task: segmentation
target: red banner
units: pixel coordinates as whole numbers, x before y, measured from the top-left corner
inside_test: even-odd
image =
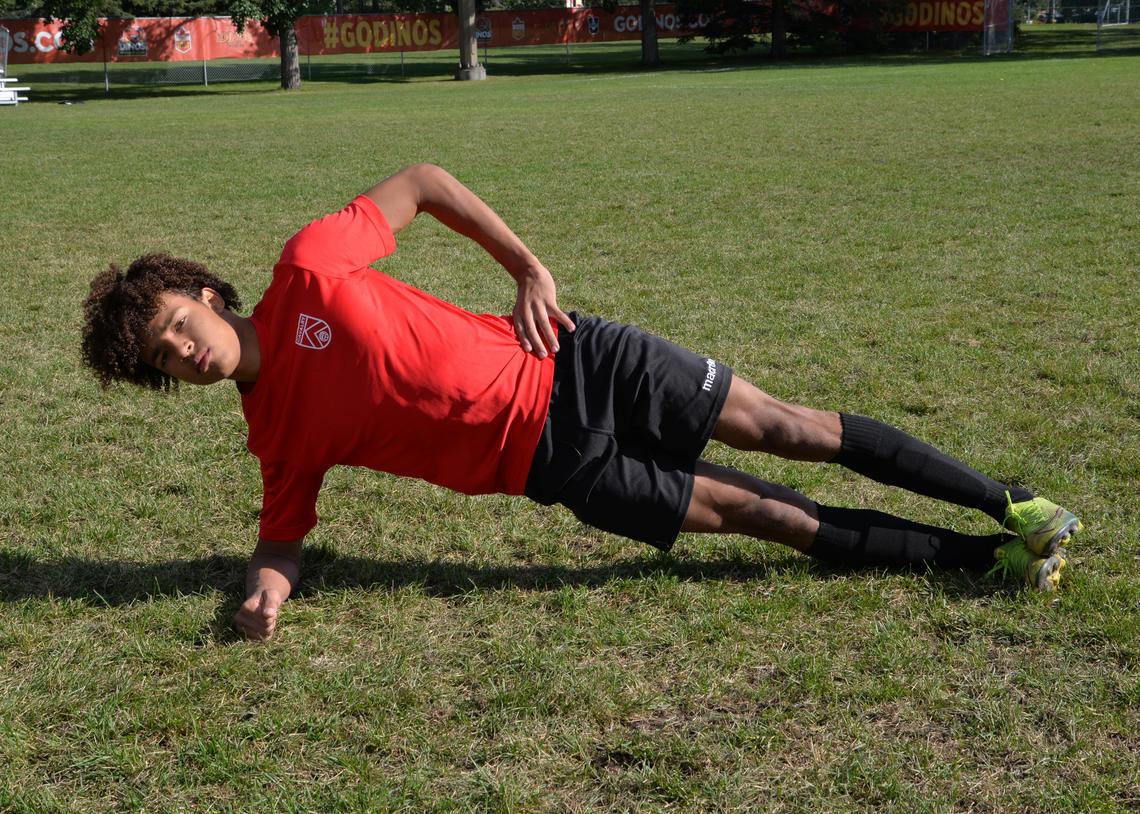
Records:
[[[103,32],[91,51],[79,57],[63,51],[61,45],[62,23],[54,22],[46,25],[40,20],[0,20],[0,24],[9,29],[12,42],[8,60],[12,64],[74,62],[124,62],[171,61],[278,56],[277,40],[255,21],[250,22],[243,33],[239,35],[229,16],[202,18],[148,18],[102,20]]]
[[[86,55],[74,56],[61,50],[61,23],[44,24],[41,20],[0,20],[11,31],[10,63],[170,61],[279,56],[277,39],[255,21],[250,21],[241,35],[228,17],[148,18],[102,20],[104,32]],[[340,54],[407,51],[459,50],[458,18],[451,14],[387,14],[383,15],[332,15],[303,17],[295,24],[301,54]],[[641,39],[641,15],[639,6],[622,6],[611,14],[599,8],[485,12],[476,17],[476,42],[485,47],[596,42]],[[902,12],[883,19],[885,30],[920,31],[982,30],[984,0],[911,0]],[[686,17],[677,13],[673,5],[660,5],[655,8],[659,38],[670,38],[701,30],[708,22],[707,16]]]
[[[68,54],[61,49],[61,22],[46,24],[39,20],[1,20],[11,33],[12,43],[9,58],[10,63],[157,61],[197,60],[242,57],[278,57],[278,42],[257,21],[250,21],[241,35],[228,17],[200,18],[143,18],[101,21],[105,29],[91,51],[81,57]],[[459,50],[458,18],[451,14],[388,14],[384,15],[332,15],[303,17],[295,23],[301,54],[339,54],[437,50]],[[476,18],[477,41],[483,47],[598,42],[641,38],[641,19],[639,7],[629,5],[609,14],[600,9],[557,9],[510,12],[485,12]],[[707,24],[707,18],[684,19],[671,6],[656,7],[659,37],[676,37]]]
[[[884,16],[882,20],[883,29],[887,31],[981,31],[983,27],[984,13],[984,0],[910,0],[902,11]]]
[[[305,17],[298,21],[296,28],[303,53],[335,54],[368,52],[459,49],[458,19],[452,14],[410,14],[406,15],[337,15]],[[598,42],[637,39],[641,37],[641,18],[639,6],[619,7],[612,15],[598,8],[487,12],[477,16],[475,21],[477,44],[487,47]],[[677,37],[704,27],[709,20],[703,15],[691,19],[677,14],[673,6],[656,6],[658,34],[661,38]]]

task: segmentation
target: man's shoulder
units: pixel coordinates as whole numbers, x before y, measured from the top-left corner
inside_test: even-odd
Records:
[[[360,196],[342,209],[313,220],[290,238],[284,246],[277,265],[284,270],[290,268],[337,276],[361,270],[375,260],[392,253],[395,248],[394,236],[376,205],[366,197]]]

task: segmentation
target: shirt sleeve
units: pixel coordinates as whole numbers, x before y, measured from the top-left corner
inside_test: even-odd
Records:
[[[299,267],[314,272],[340,276],[358,271],[376,260],[391,254],[396,248],[395,238],[381,210],[371,199],[361,194],[341,211],[325,216],[308,224],[286,243],[277,266]]]
[[[280,541],[300,539],[307,535],[317,523],[315,505],[324,477],[324,472],[310,472],[279,464],[261,463],[263,486],[263,503],[260,515],[259,536],[267,540]]]

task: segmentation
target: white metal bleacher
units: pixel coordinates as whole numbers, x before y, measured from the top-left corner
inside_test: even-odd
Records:
[[[10,34],[7,28],[0,26],[0,106],[13,106],[22,101],[27,101],[27,97],[19,95],[20,92],[30,90],[27,86],[14,86],[10,84],[18,81],[16,77],[7,76],[7,59],[11,44]]]
[[[15,77],[0,76],[0,106],[15,105],[22,101],[27,101],[27,97],[19,95],[19,92],[31,89],[25,86],[11,86],[7,83],[18,81]]]

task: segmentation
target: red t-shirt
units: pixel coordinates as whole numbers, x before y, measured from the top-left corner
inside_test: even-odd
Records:
[[[264,490],[259,534],[270,541],[304,537],[317,522],[315,503],[325,472],[336,464],[357,465],[425,480],[463,493],[522,493],[548,408],[553,374],[553,356],[541,360],[521,350],[509,317],[475,315],[370,268],[368,264],[395,251],[395,238],[376,203],[361,195],[343,210],[314,221],[288,241],[274,270],[272,282],[251,316],[260,343],[261,365],[256,384],[241,387],[243,411],[249,427],[247,448],[260,459]]]

